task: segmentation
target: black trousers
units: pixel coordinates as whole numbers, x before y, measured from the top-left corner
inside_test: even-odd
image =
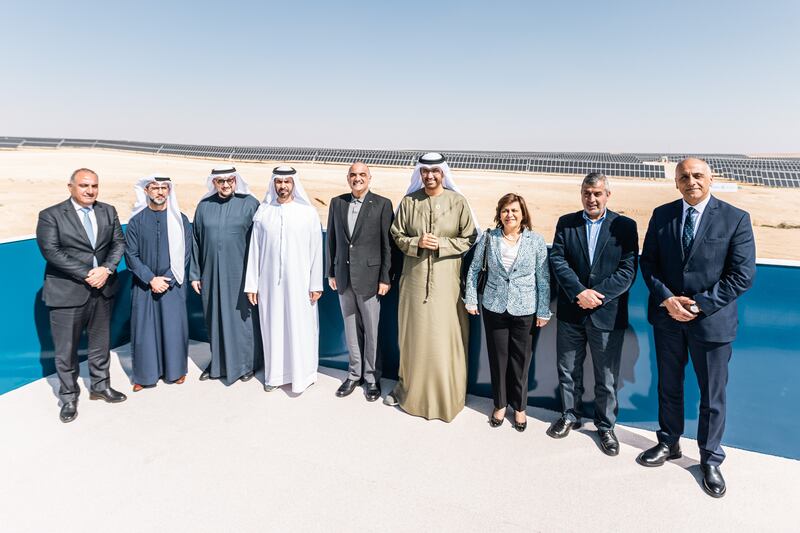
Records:
[[[506,312],[498,313],[482,308],[485,329],[494,404],[496,409],[503,409],[510,404],[515,411],[524,411],[527,405],[528,383],[528,376],[532,355],[532,339],[531,328],[535,319],[535,315],[514,316]]]
[[[587,343],[591,350],[595,386],[594,390],[595,396],[594,423],[598,429],[609,430],[614,428],[618,412],[617,393],[620,369],[621,353],[625,330],[621,329],[608,331],[598,329],[588,320],[583,324],[573,324],[559,320],[557,326],[557,337],[556,344],[559,387],[563,413],[566,418],[575,422],[583,416],[582,397],[584,392],[583,371]]]
[[[726,387],[728,379],[728,364],[732,354],[731,343],[715,343],[698,340],[691,334],[688,326],[675,321],[674,325],[654,327],[654,337],[658,370],[659,424],[658,441],[671,445],[678,441],[684,430],[684,371],[690,357],[696,374],[700,393],[700,402],[697,437],[701,463],[716,466],[720,465],[726,457],[721,445],[726,419]]]
[[[52,336],[54,344],[55,365],[60,384],[59,396],[63,402],[76,400],[80,392],[78,383],[79,369],[77,350],[80,337],[83,330],[87,330],[88,344],[88,363],[91,380],[91,390],[96,391],[103,390],[109,386],[110,319],[113,299],[103,297],[99,291],[93,290],[86,304],[76,307],[49,307],[49,316]]]

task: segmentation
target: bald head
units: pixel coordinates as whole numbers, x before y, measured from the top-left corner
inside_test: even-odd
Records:
[[[347,180],[349,186],[351,190],[352,195],[357,198],[362,198],[368,191],[371,179],[371,174],[367,165],[362,162],[355,162],[350,167],[348,171]]]
[[[707,163],[701,159],[695,158],[687,158],[679,163],[676,168],[675,181],[676,187],[681,193],[685,201],[690,205],[695,205],[707,198],[710,193],[711,185],[713,181],[712,171]]]
[[[702,168],[706,174],[710,176],[712,172],[708,164],[703,160],[698,158],[694,158],[690,157],[685,159],[679,163],[676,168],[676,174],[682,170],[686,168],[691,169],[698,169]]]

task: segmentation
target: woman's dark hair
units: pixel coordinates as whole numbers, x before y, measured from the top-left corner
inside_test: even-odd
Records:
[[[497,228],[502,228],[503,226],[501,219],[501,211],[509,204],[515,202],[519,203],[522,215],[521,228],[527,228],[528,230],[532,230],[531,218],[525,201],[522,196],[512,193],[508,193],[500,198],[496,208],[496,212],[494,220]]]

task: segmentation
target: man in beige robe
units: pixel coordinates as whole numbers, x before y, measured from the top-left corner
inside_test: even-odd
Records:
[[[400,292],[398,313],[400,356],[398,385],[385,399],[386,405],[399,405],[405,412],[430,419],[453,420],[465,405],[467,371],[468,318],[458,298],[462,256],[475,241],[477,234],[475,219],[467,201],[456,189],[443,156],[435,152],[421,156],[416,166],[408,192],[401,202],[391,229],[392,236],[405,257],[399,288]]]

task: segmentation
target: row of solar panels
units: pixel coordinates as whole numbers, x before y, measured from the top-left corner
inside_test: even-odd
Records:
[[[327,163],[350,163],[357,160],[373,165],[400,166],[412,166],[423,152],[419,150],[375,150],[237,146],[193,145],[148,143],[105,140],[7,137],[0,139],[0,146],[19,147],[89,147],[162,154],[215,158],[244,161],[301,161]],[[455,169],[488,170],[567,174],[586,174],[590,172],[602,172],[610,176],[661,179],[665,178],[664,170],[661,165],[644,164],[634,157],[607,153],[549,152],[477,152],[456,151],[444,153],[450,166]]]
[[[583,175],[592,172],[601,172],[610,176],[662,179],[666,177],[663,165],[646,162],[665,160],[676,162],[690,156],[705,159],[715,172],[726,178],[746,183],[753,183],[775,187],[800,187],[800,158],[751,158],[742,154],[696,154],[650,153],[615,154],[599,152],[498,152],[476,151],[444,151],[450,166],[456,169],[489,170]],[[372,165],[399,166],[411,166],[423,152],[419,150],[372,150],[287,147],[230,146],[170,144],[125,141],[81,139],[0,137],[0,148],[35,147],[90,147],[149,153],[213,158],[242,161],[283,161],[337,163],[348,163],[359,160]]]

